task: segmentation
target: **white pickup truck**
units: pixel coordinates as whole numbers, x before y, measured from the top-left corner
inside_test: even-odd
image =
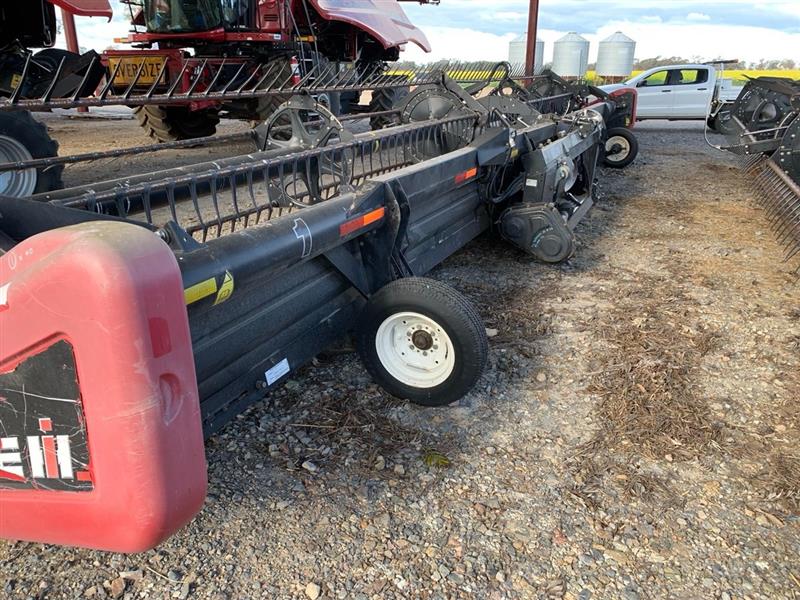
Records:
[[[637,120],[656,119],[681,120],[708,120],[710,128],[722,131],[725,127],[725,122],[729,117],[728,111],[743,88],[734,86],[732,80],[722,78],[719,71],[707,64],[684,64],[651,68],[620,84],[600,86],[604,90],[608,92],[625,87],[635,87],[638,93],[637,110]]]

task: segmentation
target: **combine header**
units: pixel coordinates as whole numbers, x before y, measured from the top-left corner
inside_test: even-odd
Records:
[[[722,148],[744,158],[743,165],[763,202],[780,243],[786,246],[786,260],[790,261],[800,253],[800,81],[785,78],[763,77],[749,81],[732,109],[727,136],[728,144]]]
[[[23,198],[0,198],[0,389],[0,537],[135,553],[156,546],[199,512],[207,489],[203,439],[285,380],[333,342],[354,329],[360,355],[372,378],[391,394],[427,406],[444,406],[467,394],[480,378],[488,356],[485,330],[475,309],[456,290],[422,276],[484,231],[490,231],[538,259],[555,264],[574,253],[574,230],[595,201],[598,160],[606,154],[607,120],[630,118],[635,92],[581,108],[573,98],[474,96],[440,72],[397,106],[398,126],[355,136],[309,95],[294,97],[252,132],[253,153]],[[550,115],[535,109],[560,103],[567,111]]]

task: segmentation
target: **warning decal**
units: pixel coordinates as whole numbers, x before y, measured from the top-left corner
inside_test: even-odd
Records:
[[[213,306],[221,304],[229,299],[232,295],[234,291],[234,279],[232,273],[226,270],[222,276],[213,277],[192,286],[184,290],[185,301],[187,305],[191,305],[207,298],[214,297]]]

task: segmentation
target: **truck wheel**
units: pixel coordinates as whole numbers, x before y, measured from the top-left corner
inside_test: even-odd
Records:
[[[160,142],[165,142],[192,139],[214,135],[220,120],[218,113],[214,110],[190,111],[186,106],[167,106],[146,105],[134,108],[134,111],[140,124],[150,137]]]
[[[408,96],[411,88],[405,87],[399,88],[385,88],[373,90],[372,99],[369,105],[369,113],[388,111],[398,107],[400,102]],[[378,130],[396,125],[400,123],[400,119],[399,115],[380,115],[371,117],[370,122],[372,130]]]
[[[44,124],[36,121],[28,111],[0,112],[0,163],[25,161],[38,158],[56,157],[58,153],[58,144],[50,137]],[[0,171],[0,196],[24,197],[63,188],[62,178],[63,164],[45,169],[32,169],[9,171]]]
[[[424,406],[435,407],[447,405],[461,398],[475,386],[487,363],[488,343],[484,326],[478,313],[468,300],[449,286],[433,280],[421,278],[408,278],[395,281],[382,288],[369,301],[362,314],[356,336],[358,350],[364,364],[377,383],[392,395]]]
[[[607,133],[607,139],[605,143],[605,152],[603,157],[603,161],[606,166],[619,169],[623,168],[631,164],[637,156],[639,151],[639,146],[638,141],[634,134],[628,129],[624,128],[610,128]]]

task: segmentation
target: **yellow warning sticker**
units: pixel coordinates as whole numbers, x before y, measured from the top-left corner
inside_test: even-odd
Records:
[[[186,304],[189,305],[193,304],[217,293],[218,289],[216,278],[212,278],[194,285],[184,290]]]
[[[234,289],[234,279],[232,274],[227,270],[224,275],[222,284],[219,289],[216,300],[214,303],[215,306],[227,301],[233,293]]]
[[[18,87],[20,82],[22,78],[21,74],[13,74],[11,78],[11,89],[14,90]]]

